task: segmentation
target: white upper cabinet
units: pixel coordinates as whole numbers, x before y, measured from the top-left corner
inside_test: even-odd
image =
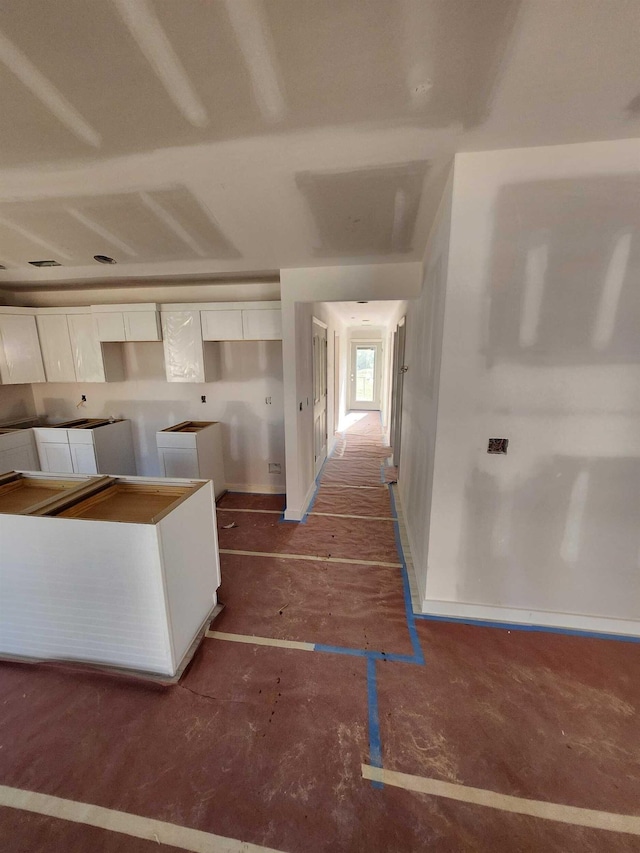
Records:
[[[3,306],[0,310],[0,377],[3,384],[28,384],[46,381],[41,353],[34,309],[7,308]]]
[[[236,310],[201,310],[202,335],[203,339],[209,341],[219,341],[240,340],[244,340],[243,330],[242,311],[238,309]]]
[[[274,309],[247,309],[242,311],[243,338],[246,340],[275,340],[282,339],[282,318],[280,308]]]
[[[98,306],[92,306],[91,311],[94,317],[96,325],[98,340],[102,342],[135,341],[161,341],[161,334],[156,303],[143,304]]]
[[[67,317],[77,382],[91,382],[122,381],[124,375],[121,348],[107,344],[103,345],[98,339],[94,319],[91,313],[69,313]]]
[[[37,313],[37,325],[47,382],[76,382],[76,374],[66,313]]]
[[[166,377],[168,382],[184,382],[201,383],[206,381],[205,374],[205,361],[199,311],[181,310],[183,311],[163,311],[161,315]]]
[[[98,340],[102,342],[120,342],[126,340],[124,321],[124,316],[122,312],[102,312],[98,313],[94,313],[94,318]]]

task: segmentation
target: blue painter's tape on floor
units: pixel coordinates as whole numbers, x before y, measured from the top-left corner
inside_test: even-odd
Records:
[[[382,758],[379,717],[376,675],[376,665],[373,659],[369,658],[367,662],[368,717],[369,735],[369,760],[371,765],[375,767],[382,767]],[[382,788],[383,784],[379,782],[372,782],[372,786],[378,788]]]
[[[550,626],[514,623],[477,619],[424,614],[415,614],[416,619],[469,625],[479,627],[496,628],[511,631],[558,634],[572,636],[632,643],[640,643],[640,637],[631,635],[611,634]]]
[[[388,487],[394,521],[394,532],[397,551],[400,557],[402,566],[402,576],[405,611],[407,621],[407,625],[410,636],[415,657],[415,662],[419,664],[425,663],[415,623],[415,616],[413,609],[407,566],[401,542],[397,510],[393,490],[391,486]]]

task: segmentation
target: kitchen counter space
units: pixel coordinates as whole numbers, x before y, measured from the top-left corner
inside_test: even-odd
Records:
[[[119,477],[56,476],[38,472],[15,472],[0,476],[0,657],[88,662],[170,677],[179,672],[202,628],[217,603],[220,574],[213,485],[210,481]]]

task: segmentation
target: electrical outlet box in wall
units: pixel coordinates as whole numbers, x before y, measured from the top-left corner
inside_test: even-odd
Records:
[[[487,453],[492,454],[506,454],[508,446],[508,439],[504,438],[490,438],[488,442]]]
[[[281,472],[281,464],[279,463],[268,463],[268,470],[270,474],[280,474]]]

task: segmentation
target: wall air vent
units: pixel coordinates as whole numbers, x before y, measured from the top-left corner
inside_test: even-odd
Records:
[[[54,260],[40,260],[36,261],[30,261],[29,264],[38,267],[49,267],[60,266],[61,264]]]

